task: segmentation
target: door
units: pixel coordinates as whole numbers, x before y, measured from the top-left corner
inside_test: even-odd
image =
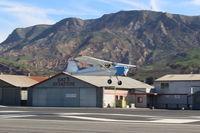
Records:
[[[46,90],[48,89],[44,88],[40,88],[36,89],[33,89],[33,106],[47,106],[46,103],[47,99],[46,98]]]
[[[195,109],[200,109],[200,91],[197,92],[192,95],[193,104],[192,108]]]
[[[54,107],[59,106],[57,107],[61,106],[64,106],[63,101],[62,92],[63,94],[62,90],[64,89],[60,88],[49,88],[47,92],[47,106],[51,106]]]
[[[69,107],[80,107],[80,92],[79,88],[66,88],[68,89],[64,89],[63,92],[64,102],[64,106]]]
[[[83,107],[96,107],[96,88],[80,88],[80,106]]]

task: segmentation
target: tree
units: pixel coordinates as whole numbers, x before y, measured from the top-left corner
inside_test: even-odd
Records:
[[[151,77],[147,77],[145,80],[146,83],[152,85],[153,85],[154,81],[154,78],[150,76]]]

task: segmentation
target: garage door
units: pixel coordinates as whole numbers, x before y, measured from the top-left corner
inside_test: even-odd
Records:
[[[96,107],[96,88],[80,88],[80,106],[83,107]]]
[[[60,106],[64,106],[64,103],[62,94],[63,94],[62,90],[64,89],[61,88],[48,88],[47,91],[47,106],[55,106],[53,107]]]
[[[34,89],[33,92],[33,106],[57,106],[74,107],[96,107],[96,88],[47,88],[41,88],[39,89]]]
[[[33,92],[33,100],[32,103],[33,101],[33,106],[46,106],[46,89],[45,88],[42,88],[38,89],[34,89]]]
[[[64,89],[63,92],[62,96],[64,97],[64,106],[69,107],[80,107],[80,89],[78,88],[73,88],[69,89]]]

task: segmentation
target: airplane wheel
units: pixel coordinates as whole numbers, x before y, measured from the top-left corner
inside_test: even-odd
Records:
[[[112,82],[112,80],[110,79],[106,82],[109,84],[113,83]]]
[[[118,81],[118,85],[122,85],[122,81]]]

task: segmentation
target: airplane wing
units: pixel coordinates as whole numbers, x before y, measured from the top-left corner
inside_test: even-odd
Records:
[[[136,65],[126,64],[120,63],[116,63],[116,66],[126,66],[130,68],[136,68]]]
[[[95,58],[93,57],[85,56],[81,56],[74,59],[83,63],[86,63],[92,65],[96,65],[97,66],[98,65],[103,66],[109,68],[107,67],[116,66],[126,66],[130,68],[135,68],[136,66],[135,65],[131,65],[127,64],[117,63],[113,62],[100,59]]]
[[[111,65],[114,63],[112,62],[103,60],[92,57],[86,56],[79,56],[81,57],[76,57],[75,60],[80,62],[85,63],[92,65],[97,65],[95,66],[99,65],[102,66]]]

